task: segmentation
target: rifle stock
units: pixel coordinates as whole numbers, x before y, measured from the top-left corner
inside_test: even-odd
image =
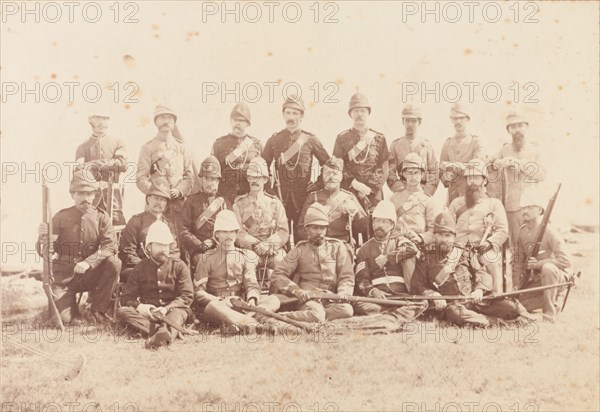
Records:
[[[235,309],[239,310],[255,312],[281,321],[290,324],[308,332],[312,332],[313,328],[303,323],[287,317],[283,315],[275,313],[263,308],[256,306],[251,306],[246,303],[240,299],[231,299],[230,301]]]
[[[177,324],[163,314],[159,311],[153,311],[152,313],[155,318],[176,330],[184,335],[199,335],[199,332],[197,330],[189,329],[183,327]]]
[[[42,278],[43,288],[48,300],[48,304],[50,315],[55,318],[57,324],[62,331],[64,331],[64,325],[54,299],[54,295],[51,288],[53,281],[53,266],[52,262],[53,248],[53,239],[52,216],[50,202],[50,197],[49,188],[44,180],[42,178],[42,191],[43,213],[43,223],[47,225],[48,229],[48,239],[46,245],[42,246],[43,265]]]

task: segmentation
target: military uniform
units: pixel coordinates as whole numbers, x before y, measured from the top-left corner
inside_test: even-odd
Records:
[[[122,210],[123,206],[123,200],[122,183],[120,183],[120,173],[127,171],[127,155],[125,145],[121,139],[113,138],[109,136],[99,137],[92,135],[87,141],[78,146],[76,150],[76,161],[79,165],[76,170],[82,168],[87,171],[89,170],[95,178],[100,184],[100,191],[97,192],[94,200],[94,204],[99,210],[108,212],[108,206],[106,203],[108,199],[108,182],[110,173],[113,173],[113,212],[112,221],[114,225],[125,225],[125,218]]]
[[[448,138],[443,145],[440,157],[440,164],[445,162],[454,163],[467,163],[474,159],[479,158],[484,159],[486,155],[478,137],[474,135],[468,135],[460,139],[453,137]],[[463,173],[457,166],[452,168],[456,175],[455,179],[449,180],[446,172],[440,168],[440,177],[442,184],[449,190],[448,199],[448,204],[458,197],[464,195],[465,191]]]
[[[127,224],[121,233],[119,244],[119,257],[122,263],[121,276],[124,282],[134,266],[147,257],[145,250],[146,235],[151,224],[157,221],[157,216],[148,211],[144,211],[131,217]],[[179,257],[180,253],[176,239],[171,245],[171,257],[175,258]],[[175,240],[176,238],[176,231],[173,223],[166,220],[162,215],[159,219],[168,225]]]
[[[401,137],[391,142],[389,150],[390,154],[389,161],[389,166],[390,172],[387,181],[387,183],[392,192],[399,192],[405,189],[406,185],[399,177],[402,163],[409,153],[417,153],[420,157],[426,166],[426,183],[423,192],[432,197],[437,189],[439,182],[439,173],[437,165],[437,159],[433,147],[429,141],[425,139],[417,138],[410,140],[405,137]]]
[[[424,244],[430,243],[433,238],[433,224],[435,217],[435,210],[434,203],[431,197],[424,193],[420,186],[414,190],[406,189],[400,192],[394,193],[389,200],[394,204],[398,220],[394,231],[399,234],[412,230],[422,237]]]
[[[506,199],[504,204],[507,214],[511,244],[516,242],[521,222],[520,209],[519,205],[521,194],[523,191],[545,180],[547,173],[541,158],[538,145],[531,143],[526,143],[520,151],[515,151],[514,147],[512,143],[505,143],[498,152],[491,156],[491,166],[488,170],[493,174],[501,174],[494,179],[502,185],[502,179],[506,179]],[[500,165],[501,161],[506,158],[514,158],[519,160],[521,164],[518,168],[503,167]],[[497,198],[501,199],[502,196],[501,185],[499,190],[495,190],[491,195]]]
[[[213,145],[211,154],[215,156],[221,164],[222,172],[223,176],[219,185],[219,192],[232,203],[237,196],[248,193],[249,189],[246,173],[249,161],[262,154],[263,150],[261,143],[256,137],[247,136],[241,138],[231,134],[218,138]]]
[[[408,295],[410,288],[405,284],[410,281],[410,277],[405,278],[405,273],[402,263],[408,257],[403,247],[404,239],[400,237],[390,237],[382,242],[373,237],[360,247],[357,254],[355,271],[356,275],[356,282],[359,293],[365,296],[371,296],[372,289],[377,289],[396,296]],[[427,306],[419,303],[412,305],[400,307],[387,307],[372,303],[360,302],[354,305],[356,315],[368,315],[378,313],[383,310],[394,313],[397,317],[406,322],[413,320],[426,310]],[[382,267],[377,264],[375,259],[384,254],[387,258],[387,263]]]
[[[473,253],[459,249],[455,249],[449,254],[444,254],[436,243],[427,246],[426,250],[423,256],[417,263],[412,282],[413,288],[416,294],[430,295],[436,292],[442,295],[456,295],[470,297],[474,290],[479,289],[486,293],[492,291],[493,277],[482,268]],[[473,302],[461,303],[451,300],[440,315],[442,319],[461,325],[470,324],[486,325],[490,323],[490,317],[512,320],[516,319],[520,316],[528,316],[527,312],[516,300],[504,298],[477,303]],[[457,259],[459,261],[450,273],[442,270],[449,262]],[[454,252],[460,250],[460,256]]]
[[[352,209],[356,211],[352,219],[352,230],[354,234],[366,231],[368,223],[368,217],[355,195],[347,190],[340,189],[332,193],[324,189],[308,194],[299,218],[299,227],[304,227],[304,219],[307,209],[312,203],[317,202],[329,208],[329,219],[330,223],[327,232],[327,236],[350,243],[349,218],[348,210]],[[307,237],[303,229],[299,231],[299,240],[303,240]]]
[[[326,238],[321,246],[316,246],[306,241],[300,241],[295,246],[286,256],[285,260],[276,266],[272,276],[271,293],[281,293],[293,296],[295,290],[302,289],[307,291],[330,292],[348,295],[352,295],[354,287],[354,275],[352,269],[352,259],[344,243],[336,239]],[[353,313],[352,306],[347,303],[339,303],[311,300],[304,304],[300,304],[295,312],[286,312],[286,316],[296,320],[308,322],[322,322],[335,319],[351,317]]]
[[[350,184],[355,180],[366,185],[371,189],[371,193],[367,198],[371,210],[383,197],[383,186],[389,175],[389,153],[387,143],[384,135],[371,129],[362,135],[358,130],[352,128],[341,133],[337,136],[333,151],[333,155],[344,160],[344,172],[341,187],[360,197],[357,191]]]
[[[272,242],[276,244],[276,252],[273,258],[268,259],[268,268],[273,269],[274,263],[282,260],[285,255],[283,248],[289,240],[289,232],[287,220],[284,207],[280,200],[272,195],[262,192],[255,196],[249,194],[243,195],[237,198],[233,205],[233,210],[242,226],[237,238],[237,242],[241,248],[251,249],[257,244],[264,241]],[[266,259],[262,256],[258,265],[264,265]]]
[[[61,210],[52,217],[52,234],[57,237],[53,244],[54,251],[58,256],[53,262],[53,270],[54,280],[52,288],[55,298],[56,306],[64,323],[69,323],[77,314],[76,293],[90,291],[94,292],[94,299],[91,308],[93,312],[107,313],[110,306],[111,295],[121,267],[121,263],[117,257],[117,244],[111,220],[108,215],[92,206],[84,213],[74,206]],[[87,182],[80,172],[75,172],[70,188],[70,192],[97,190],[98,186],[97,182]],[[74,270],[75,266],[84,260],[91,266],[85,273],[75,275]],[[37,248],[40,256],[44,256],[42,252],[42,239],[38,239]]]
[[[117,316],[125,323],[146,334],[153,334],[154,322],[142,315],[136,310],[140,304],[150,305],[167,308],[168,312],[165,316],[178,325],[184,325],[190,313],[190,308],[193,298],[193,287],[189,270],[183,262],[176,258],[168,258],[165,263],[159,264],[150,258],[143,260],[135,266],[128,277],[121,299],[122,305],[117,312]],[[177,333],[174,329],[169,331],[173,339]],[[170,330],[170,328],[163,324],[158,329]]]
[[[479,246],[482,240],[486,230],[486,217],[489,213],[494,215],[492,233],[487,239],[494,249],[484,254],[481,259],[485,264],[485,268],[494,278],[494,292],[502,292],[502,263],[501,250],[503,245],[508,238],[508,225],[505,210],[500,200],[488,196],[480,199],[478,203],[471,208],[467,210],[465,197],[463,196],[456,199],[450,204],[449,211],[452,216],[456,219],[456,242],[464,246],[468,243],[472,246]]]
[[[203,242],[213,237],[214,220],[218,212],[222,210],[231,208],[229,201],[220,195],[210,196],[203,192],[199,192],[187,198],[182,209],[181,216],[180,245],[190,256],[191,268],[195,268],[200,254],[209,250],[209,247]]]
[[[232,296],[239,297],[246,301],[255,297],[257,305],[271,311],[278,311],[280,303],[276,296],[262,296],[259,287],[256,276],[256,266],[258,262],[258,257],[253,251],[237,248],[228,250],[220,246],[203,255],[196,269],[194,280],[195,305],[198,311],[203,312],[208,319],[229,324],[247,324],[251,322],[252,318],[234,310],[225,304],[222,299]]]
[[[267,163],[268,167],[275,161],[277,173],[277,180],[280,185],[282,199],[288,220],[293,220],[295,236],[298,231],[298,218],[306,197],[311,179],[311,166],[314,155],[321,165],[328,160],[329,156],[319,139],[314,135],[302,130],[298,130],[292,134],[289,130],[285,129],[272,135],[266,143],[263,153],[263,157]]]

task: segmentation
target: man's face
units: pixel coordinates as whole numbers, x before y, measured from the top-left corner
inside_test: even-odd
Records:
[[[452,232],[446,231],[439,232],[434,232],[434,242],[438,245],[440,253],[444,254],[448,254],[452,250],[453,246],[456,236]]]
[[[231,231],[216,231],[215,233],[215,237],[218,242],[223,245],[228,247],[232,247],[234,244],[237,237],[237,232],[238,231],[235,230]]]
[[[467,124],[470,120],[465,116],[455,116],[457,117],[452,117],[451,120],[456,132],[462,132],[466,131]]]
[[[152,259],[161,264],[165,263],[169,257],[170,251],[170,245],[153,242],[147,246],[147,250],[150,255]]]
[[[482,176],[476,176],[468,175],[466,178],[466,185],[465,198],[467,207],[471,207],[475,205],[483,197],[484,191],[484,186],[485,178]]]
[[[541,214],[541,209],[537,206],[531,205],[533,206],[528,206],[521,208],[521,213],[522,221],[523,223],[527,223],[533,221],[538,218]]]
[[[328,226],[316,225],[305,225],[305,231],[309,242],[314,245],[318,246],[324,243],[325,237],[327,232]]]
[[[175,118],[173,115],[167,114],[162,114],[158,116],[157,116],[155,120],[155,124],[157,125],[159,131],[170,132],[174,130],[175,126]]]
[[[406,168],[402,173],[405,179],[406,179],[406,183],[407,187],[413,188],[418,187],[421,183],[421,182],[423,175],[421,169],[417,168]]]
[[[241,118],[232,118],[231,120],[230,118],[230,123],[232,130],[232,134],[237,137],[243,137],[246,135],[246,131],[249,126],[249,124],[245,119]]]
[[[467,185],[472,188],[475,189],[483,186],[485,179],[483,176],[477,175],[468,175],[466,179],[467,179]]]
[[[525,142],[526,133],[528,129],[528,125],[523,122],[512,124],[508,126],[508,130],[512,137],[514,144],[518,147],[522,147]]]
[[[155,195],[150,195],[147,197],[148,207],[149,211],[156,214],[161,213],[163,213],[166,208],[168,201],[168,199],[161,196]]]
[[[90,208],[94,199],[95,195],[95,191],[81,191],[79,192],[72,192],[71,195],[74,201],[76,208],[83,213],[86,213]]]
[[[221,179],[217,177],[205,176],[201,176],[200,179],[201,188],[202,192],[211,195],[213,195],[217,193],[218,187],[220,180]]]
[[[303,113],[296,109],[288,108],[283,109],[283,117],[286,124],[286,128],[292,130],[299,129],[300,125],[303,118]]]
[[[387,237],[394,227],[396,222],[393,222],[389,219],[383,218],[379,218],[375,217],[373,220],[373,230],[376,237],[380,239]]]
[[[100,116],[90,116],[92,117],[88,120],[93,130],[93,134],[100,137],[105,135],[108,127],[109,118]]]
[[[327,167],[323,167],[323,175],[324,189],[328,191],[332,192],[339,189],[343,175],[343,172],[338,170]]]
[[[403,123],[405,128],[405,132],[406,136],[414,136],[416,133],[421,121],[420,119],[410,117],[412,118],[403,118]]]
[[[360,108],[355,108],[349,113],[353,121],[353,127],[356,129],[361,130],[365,128],[367,124],[370,114],[368,108],[358,107]]]
[[[257,194],[261,193],[264,189],[264,185],[265,185],[268,179],[267,177],[259,176],[253,176],[249,175],[251,176],[247,176],[248,184],[249,182],[250,192],[252,194]]]

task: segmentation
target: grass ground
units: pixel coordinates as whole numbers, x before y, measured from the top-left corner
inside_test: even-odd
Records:
[[[3,322],[3,333],[69,361],[84,353],[88,361],[83,373],[73,381],[62,381],[69,369],[23,351],[3,339],[2,360],[2,410],[119,410],[288,411],[397,410],[412,411],[435,410],[572,411],[599,410],[599,347],[598,234],[582,234],[575,237],[574,251],[577,266],[583,270],[583,277],[572,292],[566,309],[555,324],[535,323],[519,327],[479,329],[443,327],[434,322],[417,322],[407,325],[404,331],[390,335],[334,334],[330,328],[317,335],[258,335],[224,338],[219,335],[189,337],[157,352],[144,350],[142,340],[128,338],[111,330],[88,327],[68,329],[58,337],[55,331],[19,323]]]

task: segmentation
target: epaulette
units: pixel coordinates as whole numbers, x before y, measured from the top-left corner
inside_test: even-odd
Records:
[[[219,137],[216,140],[215,138],[215,142],[222,140],[232,135],[230,134],[227,135]]]
[[[338,134],[337,137],[339,137],[349,132],[350,132],[351,129],[347,129],[343,131]]]
[[[278,200],[280,199],[276,196],[266,192],[263,192],[265,196],[272,199],[276,199]],[[244,196],[246,196],[245,194]]]
[[[369,130],[373,132],[377,135],[384,136],[384,134],[373,129],[369,128]]]
[[[234,198],[234,203],[242,199],[243,198],[247,197],[250,194],[248,193],[240,195],[239,195]]]
[[[308,240],[301,240],[296,243],[295,243],[294,247],[296,247],[300,246],[304,244],[308,244]]]
[[[315,136],[314,134],[306,131],[302,129],[301,132],[301,133],[311,136]]]

